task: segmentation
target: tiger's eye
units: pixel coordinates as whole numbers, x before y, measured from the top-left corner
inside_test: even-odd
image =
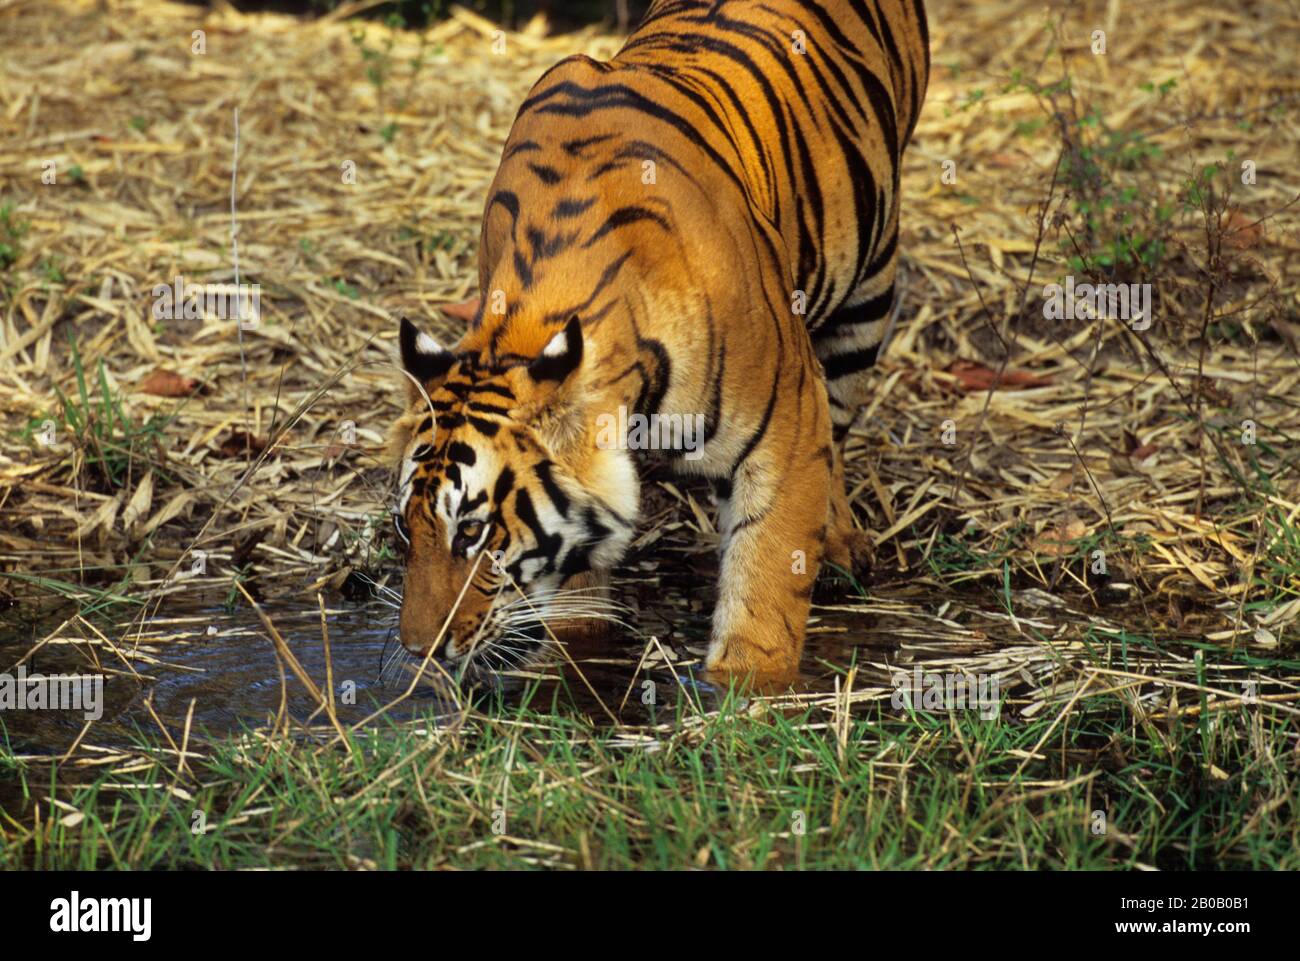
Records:
[[[458,525],[452,545],[453,554],[463,557],[467,556],[469,549],[480,540],[484,532],[486,525],[484,521],[476,520],[465,520]]]

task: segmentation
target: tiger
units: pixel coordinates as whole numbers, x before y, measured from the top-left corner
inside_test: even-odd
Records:
[[[922,0],[656,0],[616,55],[606,61],[571,55],[544,72],[519,108],[488,191],[479,235],[478,304],[460,342],[448,348],[403,317],[398,338],[407,404],[391,435],[400,495],[394,514],[406,557],[398,633],[405,649],[464,672],[535,663],[558,640],[551,621],[599,620],[606,609],[595,601],[637,535],[643,468],[656,465],[711,482],[717,508],[718,578],[704,670],[721,677],[791,678],[798,670],[817,575],[827,564],[852,572],[870,560],[872,541],[856,524],[845,491],[843,446],[852,422],[869,395],[870,374],[896,303],[901,161],[924,102],[931,60]],[[695,418],[701,429],[691,449],[652,449],[607,435],[614,416]]]

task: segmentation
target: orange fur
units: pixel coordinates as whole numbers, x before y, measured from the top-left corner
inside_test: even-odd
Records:
[[[425,651],[448,619],[453,645],[483,635],[510,593],[602,576],[630,541],[638,491],[632,454],[602,446],[602,429],[620,412],[703,417],[705,440],[695,457],[661,453],[682,472],[713,478],[720,484],[721,570],[707,667],[734,674],[787,678],[798,668],[813,583],[824,560],[852,569],[869,546],[848,509],[837,442],[860,407],[894,299],[901,157],[924,95],[929,59],[920,0],[701,2],[661,0],[612,62],[569,57],[538,81],[515,121],[485,207],[480,250],[480,305],[469,330],[450,354],[437,354],[404,330],[404,358],[427,388],[436,419],[419,396],[405,422],[415,429],[405,441],[412,495],[404,511],[412,539],[401,624],[404,643]],[[481,552],[498,554],[504,570],[484,573]]]

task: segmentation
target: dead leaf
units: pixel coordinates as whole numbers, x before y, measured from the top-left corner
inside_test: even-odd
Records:
[[[538,10],[527,23],[521,32],[525,36],[537,38],[544,38],[550,36],[552,29],[549,17],[544,11]]]
[[[987,156],[987,160],[992,166],[1009,169],[1018,168],[1023,168],[1026,163],[1026,159],[1023,155],[1019,156],[1003,152],[995,152]]]
[[[1055,492],[1064,492],[1070,489],[1074,481],[1075,473],[1074,469],[1068,469],[1060,472],[1049,484],[1049,489]]]
[[[945,371],[955,376],[959,388],[966,392],[985,391],[991,388],[1035,387],[1051,384],[1050,376],[1037,375],[1024,371],[1007,370],[1000,373],[980,363],[968,360],[958,359],[949,364]]]
[[[229,458],[258,457],[266,448],[266,440],[241,430],[232,430],[217,448],[218,455]]]
[[[1253,634],[1254,643],[1258,646],[1269,648],[1278,648],[1278,641],[1276,636],[1266,628],[1262,627],[1256,627]]]
[[[122,514],[121,520],[122,528],[127,534],[132,534],[132,529],[140,519],[146,516],[152,504],[153,484],[153,471],[148,471],[138,484],[134,493]]]
[[[1088,531],[1087,525],[1079,518],[1073,518],[1056,526],[1043,531],[1030,543],[1030,549],[1037,555],[1059,557],[1071,554],[1075,549],[1075,543],[1087,535]]]
[[[439,309],[447,316],[467,322],[473,321],[478,312],[481,298],[475,297],[460,303],[442,305]]]
[[[77,528],[74,536],[78,539],[86,538],[98,528],[102,528],[105,532],[111,531],[114,521],[121,506],[124,494],[120,492],[114,497],[104,501],[98,509]]]
[[[1238,209],[1232,209],[1223,224],[1222,229],[1224,238],[1229,245],[1238,249],[1249,249],[1259,245],[1264,235],[1263,223],[1243,213]]]
[[[202,390],[202,384],[194,378],[186,377],[158,367],[136,385],[137,392],[163,397],[185,397]]]
[[[1233,402],[1230,394],[1218,385],[1216,381],[1210,377],[1200,376],[1195,382],[1196,391],[1205,400],[1215,406],[1223,408],[1230,408]]]
[[[1161,448],[1153,443],[1141,443],[1136,435],[1125,429],[1123,433],[1124,439],[1124,452],[1130,462],[1130,466],[1135,465],[1140,465],[1156,453]]]
[[[189,491],[182,491],[174,497],[146,523],[142,531],[142,536],[146,536],[159,527],[180,515],[183,511],[187,511],[195,501],[195,496]]]

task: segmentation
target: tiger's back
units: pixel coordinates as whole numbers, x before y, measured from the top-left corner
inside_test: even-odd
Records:
[[[486,294],[492,267],[519,239],[513,228],[507,236],[499,198],[553,192],[558,199],[547,220],[556,224],[560,195],[573,186],[563,171],[574,158],[585,162],[586,180],[619,192],[616,200],[603,205],[624,211],[613,230],[641,220],[665,223],[674,214],[685,216],[694,192],[709,197],[699,228],[751,230],[758,235],[760,268],[779,278],[787,307],[813,331],[816,353],[824,366],[837,432],[842,435],[864,394],[863,371],[874,363],[894,300],[901,158],[916,124],[929,78],[928,30],[922,0],[775,0],[763,1],[659,0],[613,60],[604,64],[579,55],[563,61],[542,76],[519,111],[485,217],[481,282]],[[525,251],[529,262],[543,261],[563,246],[545,225],[531,225],[550,241]],[[639,173],[652,163],[654,184],[629,183],[626,172]]]
[[[893,235],[890,219],[896,211],[901,156],[914,128],[927,85],[929,63],[927,26],[921,0],[829,0],[773,0],[763,3],[697,3],[669,0],[657,4],[613,62],[647,67],[677,94],[676,102],[699,111],[688,123],[707,142],[727,145],[720,159],[741,177],[750,215],[771,224],[781,237],[797,288],[807,294],[806,322],[815,329],[883,267]]]

